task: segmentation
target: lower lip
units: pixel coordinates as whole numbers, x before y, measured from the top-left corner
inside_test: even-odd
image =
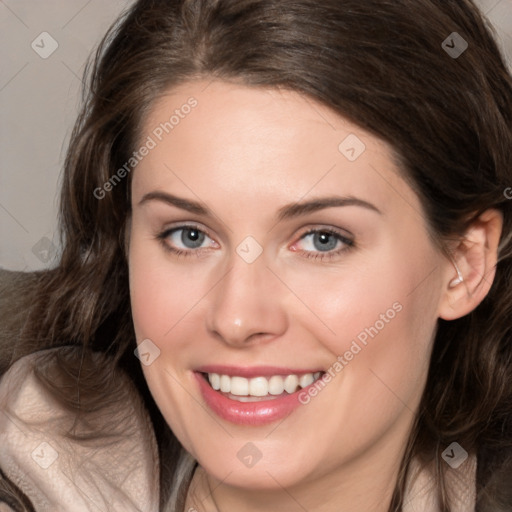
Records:
[[[214,390],[200,373],[194,372],[199,384],[201,393],[206,403],[210,408],[214,412],[220,417],[230,422],[241,425],[262,425],[271,423],[284,418],[301,405],[298,397],[301,392],[307,392],[309,386],[291,394],[285,394],[280,397],[272,399],[253,402],[241,402],[227,398],[222,394]]]

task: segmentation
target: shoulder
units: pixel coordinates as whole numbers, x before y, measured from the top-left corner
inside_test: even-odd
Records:
[[[129,378],[111,364],[107,364],[105,356],[88,352],[78,347],[63,347],[34,353],[17,361],[0,380],[0,471],[30,499],[37,511],[52,510],[87,511],[92,510],[153,511],[158,509],[158,459],[156,443],[151,423],[140,398]]]

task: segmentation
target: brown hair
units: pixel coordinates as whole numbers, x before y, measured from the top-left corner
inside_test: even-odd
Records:
[[[445,487],[445,464],[441,463],[440,452],[454,440],[478,456],[477,509],[486,512],[512,508],[506,482],[512,481],[512,271],[512,203],[503,192],[512,185],[512,81],[485,20],[470,0],[203,0],[140,0],[130,8],[104,38],[90,67],[83,108],[74,129],[66,161],[62,191],[61,216],[63,254],[58,267],[41,276],[34,298],[34,307],[24,335],[25,351],[68,342],[106,352],[104,374],[115,365],[123,367],[137,384],[152,415],[160,448],[163,482],[169,482],[177,470],[180,447],[151,398],[133,351],[135,342],[130,310],[124,231],[130,212],[130,178],[121,181],[99,201],[94,194],[129,158],[136,146],[145,114],[158,96],[176,85],[198,78],[216,78],[256,86],[293,89],[322,103],[389,144],[397,153],[404,175],[419,196],[432,233],[440,243],[463,235],[470,222],[489,207],[503,212],[504,225],[495,280],[486,299],[472,312],[459,320],[439,322],[425,391],[389,510],[401,511],[409,463],[413,457],[434,468],[443,512],[451,510]],[[455,31],[469,44],[465,52],[455,59],[441,45]],[[90,382],[81,378],[79,392],[85,406]],[[168,501],[170,490],[162,486],[162,505]]]

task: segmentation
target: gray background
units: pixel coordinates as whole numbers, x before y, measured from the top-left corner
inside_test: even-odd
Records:
[[[55,260],[57,249],[57,217],[59,180],[66,146],[78,107],[82,73],[85,60],[116,16],[131,4],[133,0],[45,0],[0,0],[0,46],[2,65],[0,71],[0,152],[1,156],[0,179],[0,268],[29,271],[51,266]],[[478,0],[479,5],[496,28],[498,41],[512,64],[512,0]],[[44,57],[57,43],[57,48],[50,56]],[[41,35],[44,31],[51,36]]]

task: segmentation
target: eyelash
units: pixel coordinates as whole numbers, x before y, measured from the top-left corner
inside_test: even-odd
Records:
[[[355,242],[345,236],[340,232],[331,228],[318,228],[308,230],[301,235],[298,240],[303,240],[306,236],[319,233],[323,233],[335,236],[338,241],[342,242],[343,246],[339,249],[326,252],[297,250],[297,252],[307,259],[329,261],[338,256],[355,248]],[[178,249],[169,245],[166,241],[171,234],[177,231],[188,229],[193,229],[199,231],[212,239],[208,231],[193,224],[187,224],[167,229],[155,236],[161,243],[164,249],[168,251],[177,257],[188,257],[194,255],[199,256],[201,249],[190,249],[188,250]]]

